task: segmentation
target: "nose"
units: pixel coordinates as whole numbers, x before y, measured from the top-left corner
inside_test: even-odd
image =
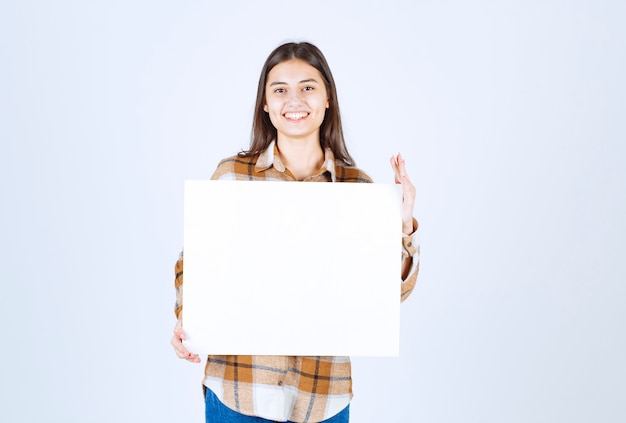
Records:
[[[300,90],[291,90],[290,93],[289,98],[288,100],[291,105],[297,105],[301,103],[302,102]]]

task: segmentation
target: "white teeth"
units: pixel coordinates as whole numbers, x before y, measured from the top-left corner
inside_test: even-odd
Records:
[[[307,116],[309,114],[305,112],[289,112],[284,114],[287,119],[291,119],[296,120],[301,119]]]

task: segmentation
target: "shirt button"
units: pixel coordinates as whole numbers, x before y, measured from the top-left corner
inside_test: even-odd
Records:
[[[282,386],[283,385],[283,381],[281,380],[282,381],[278,381],[278,386]]]
[[[410,247],[412,247],[412,242],[408,242],[407,246]]]

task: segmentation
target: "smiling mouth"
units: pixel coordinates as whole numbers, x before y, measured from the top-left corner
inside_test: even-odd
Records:
[[[284,116],[285,118],[291,120],[299,120],[304,118],[308,116],[310,114],[306,112],[288,112],[284,114]]]

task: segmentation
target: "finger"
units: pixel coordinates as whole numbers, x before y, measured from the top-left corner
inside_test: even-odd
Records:
[[[395,174],[397,170],[397,162],[396,157],[392,155],[390,158],[390,163],[393,171],[394,171]]]
[[[177,348],[175,348],[175,352],[178,358],[187,360],[188,361],[195,362],[199,361],[199,356],[190,352],[181,344],[182,345]]]
[[[392,155],[390,159],[392,166],[395,166],[397,164],[397,160],[396,155]]]
[[[187,338],[186,334],[182,329],[180,330],[176,330],[174,333],[174,335],[182,340],[186,340]]]
[[[184,359],[191,362],[199,362],[200,360],[199,356],[200,355],[189,352],[186,348],[182,347],[181,349],[177,350],[176,351],[178,357],[182,359]]]
[[[182,358],[189,355],[190,354],[182,342],[182,340],[179,336],[175,335],[174,335],[171,340],[171,344],[179,357]]]
[[[411,198],[415,198],[415,191],[416,191],[415,187],[410,180],[407,174],[405,173],[402,177],[402,189],[403,195],[406,199],[407,196]]]
[[[405,180],[413,190],[413,186],[410,180],[406,171],[406,166],[405,161],[401,155],[399,152],[397,158],[398,167],[399,179],[403,185]]]
[[[398,163],[397,156],[392,156],[390,159],[390,163],[394,172],[394,181],[397,185],[401,183],[401,178],[400,171]]]
[[[182,327],[182,321],[179,319],[176,324],[174,330],[174,334],[170,342],[173,347],[178,358],[187,360],[187,361],[199,364],[200,360],[199,356],[188,351],[186,347],[184,346],[183,341],[187,339],[186,334]]]
[[[180,320],[178,320],[175,326],[174,330],[174,334],[183,340],[185,340],[187,339],[186,334],[182,327],[182,321]]]
[[[399,173],[400,173],[400,177],[402,177],[406,175],[406,171],[405,162],[400,153],[399,152],[397,158]]]
[[[181,354],[184,355],[186,351],[181,339],[175,336],[172,338],[170,342],[176,353],[180,357]]]

